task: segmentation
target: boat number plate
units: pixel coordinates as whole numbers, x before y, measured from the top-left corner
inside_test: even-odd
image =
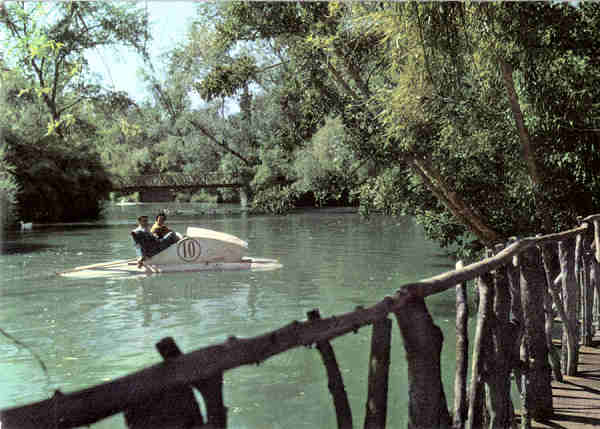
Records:
[[[196,260],[201,254],[201,246],[199,241],[193,238],[186,238],[178,243],[177,252],[179,258],[186,262],[192,262]]]

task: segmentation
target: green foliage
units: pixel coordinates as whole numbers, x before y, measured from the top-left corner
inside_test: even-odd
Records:
[[[272,118],[273,134],[269,137],[258,134],[260,163],[252,184],[262,193],[281,178],[298,179],[292,188],[299,192],[312,191],[321,202],[337,194],[344,185],[360,200],[364,214],[381,211],[391,215],[412,214],[423,224],[428,235],[444,245],[456,244],[472,250],[471,240],[476,239],[456,215],[466,211],[450,207],[463,203],[470,220],[479,219],[501,239],[514,235],[530,235],[542,230],[539,195],[554,203],[549,209],[555,231],[574,225],[576,216],[598,211],[598,125],[598,55],[597,44],[599,7],[586,4],[576,8],[563,4],[535,3],[470,4],[460,3],[398,3],[376,4],[254,3],[223,4],[217,27],[222,46],[232,47],[241,41],[269,40],[285,62],[282,84],[272,86],[282,108],[273,114],[286,116],[290,125]],[[499,59],[511,63],[518,100],[543,176],[542,190],[534,187],[510,105]],[[344,127],[341,152],[336,152],[337,135],[323,119],[330,117],[339,118]],[[359,179],[347,174],[355,165],[364,165]],[[273,188],[273,195],[283,188]]]
[[[6,160],[6,147],[3,143],[0,147],[0,229],[3,229],[15,223],[16,221],[16,208],[18,188],[18,184],[14,176],[14,172],[15,168]],[[3,136],[4,132],[0,128],[0,138],[4,140]]]
[[[20,185],[16,195],[19,218],[34,221],[70,221],[97,218],[101,211],[101,201],[107,198],[111,186],[108,176],[103,169],[99,159],[88,147],[80,146],[77,151],[71,151],[67,145],[61,144],[60,139],[54,136],[46,137],[34,144],[20,140],[14,136],[4,135],[4,143],[6,152],[5,159],[14,169],[15,181]]]
[[[180,202],[198,202],[217,203],[219,198],[218,196],[210,193],[203,189],[196,192],[178,192],[175,197],[175,201]]]
[[[314,135],[309,144],[295,152],[295,160],[293,164],[294,174],[297,179],[293,186],[300,193],[312,193],[318,205],[324,205],[328,203],[348,203],[348,196],[360,177],[356,174],[359,169],[360,165],[351,149],[341,119],[331,119]]]
[[[9,55],[6,60],[9,72],[24,77],[24,83],[18,95],[33,94],[39,98],[46,110],[45,134],[57,133],[63,138],[69,128],[78,121],[73,110],[85,99],[91,99],[100,95],[98,86],[81,78],[83,73],[89,72],[85,55],[88,49],[119,44],[131,47],[143,55],[147,55],[145,44],[149,37],[147,30],[147,16],[134,7],[104,2],[74,2],[43,3],[8,2],[0,16],[0,30],[5,41],[4,46]]]
[[[110,192],[108,197],[109,201],[117,203],[134,202],[139,202],[140,200],[140,196],[139,192],[133,192],[135,193],[125,195],[119,192]]]
[[[195,87],[198,92],[205,100],[210,101],[217,97],[232,96],[245,87],[257,74],[257,67],[253,58],[244,55],[231,65],[218,65],[212,70],[210,75],[207,76]]]
[[[298,192],[289,186],[276,185],[267,189],[257,192],[250,205],[250,210],[255,213],[267,213],[281,215],[287,213],[295,207],[294,201],[298,198]]]
[[[22,219],[41,221],[69,221],[99,217],[102,200],[106,198],[111,185],[103,160],[124,166],[130,153],[139,157],[144,152],[122,146],[113,151],[106,151],[101,141],[117,128],[124,139],[134,139],[139,130],[136,124],[127,121],[121,114],[132,106],[126,94],[105,91],[98,85],[85,57],[87,50],[120,43],[146,56],[145,43],[148,39],[146,15],[134,6],[99,2],[34,3],[10,2],[3,6],[0,15],[0,33],[7,56],[0,58],[2,97],[0,108],[0,128],[6,130],[2,143],[5,147],[4,161],[14,173],[12,177],[18,188],[14,196],[16,202],[15,213]]]
[[[205,190],[200,190],[199,192],[195,192],[192,196],[191,198],[191,202],[198,202],[217,203],[218,201],[218,196],[216,195],[211,194]]]

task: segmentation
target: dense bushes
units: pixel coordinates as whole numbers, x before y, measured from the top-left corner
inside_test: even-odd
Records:
[[[95,153],[83,146],[67,148],[65,143],[52,136],[46,137],[39,141],[30,143],[22,140],[13,135],[5,133],[3,137],[4,158],[6,163],[11,166],[12,180],[18,189],[13,188],[12,196],[16,205],[16,213],[20,219],[31,221],[70,221],[97,218],[101,211],[102,200],[106,199],[111,186],[108,176]]]

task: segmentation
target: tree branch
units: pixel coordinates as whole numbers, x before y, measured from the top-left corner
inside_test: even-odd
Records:
[[[204,125],[192,119],[187,119],[191,124],[200,131],[215,144],[244,162],[248,166],[252,165],[250,161],[242,155],[236,151],[232,149],[224,143],[218,141],[216,137],[210,132],[208,130]]]

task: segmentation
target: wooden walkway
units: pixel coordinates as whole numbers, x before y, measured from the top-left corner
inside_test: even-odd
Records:
[[[555,416],[550,420],[543,422],[532,421],[532,428],[557,428],[578,429],[600,427],[600,338],[596,337],[594,343],[594,347],[581,346],[577,376],[565,376],[563,382],[552,381],[553,393],[553,401]]]

